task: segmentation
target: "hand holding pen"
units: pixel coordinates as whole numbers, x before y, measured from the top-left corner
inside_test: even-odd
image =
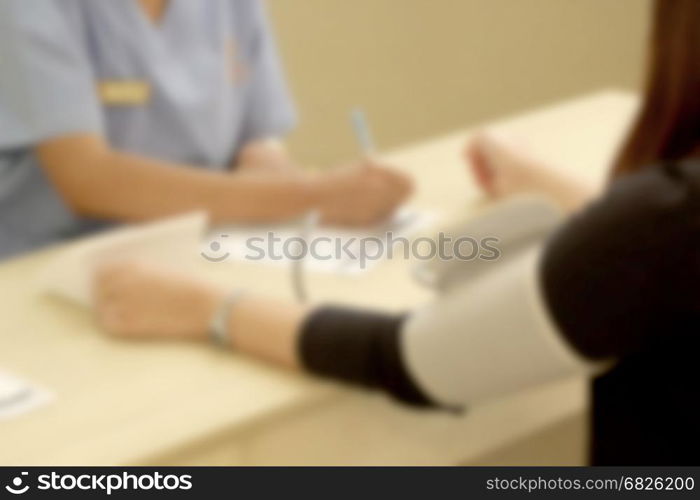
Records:
[[[405,174],[395,169],[381,165],[375,159],[375,145],[365,115],[359,110],[354,110],[351,116],[353,126],[363,158],[361,163],[337,169],[324,177],[326,198],[321,205],[322,218],[325,223],[360,226],[378,223],[390,216],[410,195],[413,189],[412,180]]]

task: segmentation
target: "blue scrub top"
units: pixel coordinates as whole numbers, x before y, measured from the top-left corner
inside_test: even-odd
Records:
[[[85,233],[100,224],[74,215],[48,181],[33,155],[33,146],[46,139],[74,133],[95,133],[103,135],[113,148],[175,162],[221,170],[226,169],[241,146],[252,140],[285,134],[295,123],[294,113],[261,0],[169,0],[167,10],[157,26],[150,21],[135,0],[1,0],[0,5],[0,259],[57,240]]]

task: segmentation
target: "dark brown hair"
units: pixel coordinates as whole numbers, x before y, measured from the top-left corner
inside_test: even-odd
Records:
[[[673,161],[700,155],[700,0],[655,0],[646,87],[640,112],[629,136],[620,153],[613,170],[614,175],[632,172],[655,163]]]

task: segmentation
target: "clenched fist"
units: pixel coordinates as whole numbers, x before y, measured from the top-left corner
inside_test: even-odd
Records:
[[[162,338],[197,339],[205,337],[214,314],[224,297],[224,292],[213,286],[178,273],[172,270],[141,262],[128,261],[104,265],[98,271],[92,284],[98,323],[110,333],[118,336],[134,338]]]

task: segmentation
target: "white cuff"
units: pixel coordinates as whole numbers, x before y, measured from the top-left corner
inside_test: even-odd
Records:
[[[402,348],[407,367],[419,387],[436,402],[449,406],[463,405],[521,390],[540,384],[573,375],[591,373],[597,365],[586,361],[575,352],[560,335],[549,314],[540,289],[538,270],[541,245],[533,245],[505,261],[493,262],[493,268],[464,283],[453,287],[434,303],[415,312],[405,323],[402,338]]]

